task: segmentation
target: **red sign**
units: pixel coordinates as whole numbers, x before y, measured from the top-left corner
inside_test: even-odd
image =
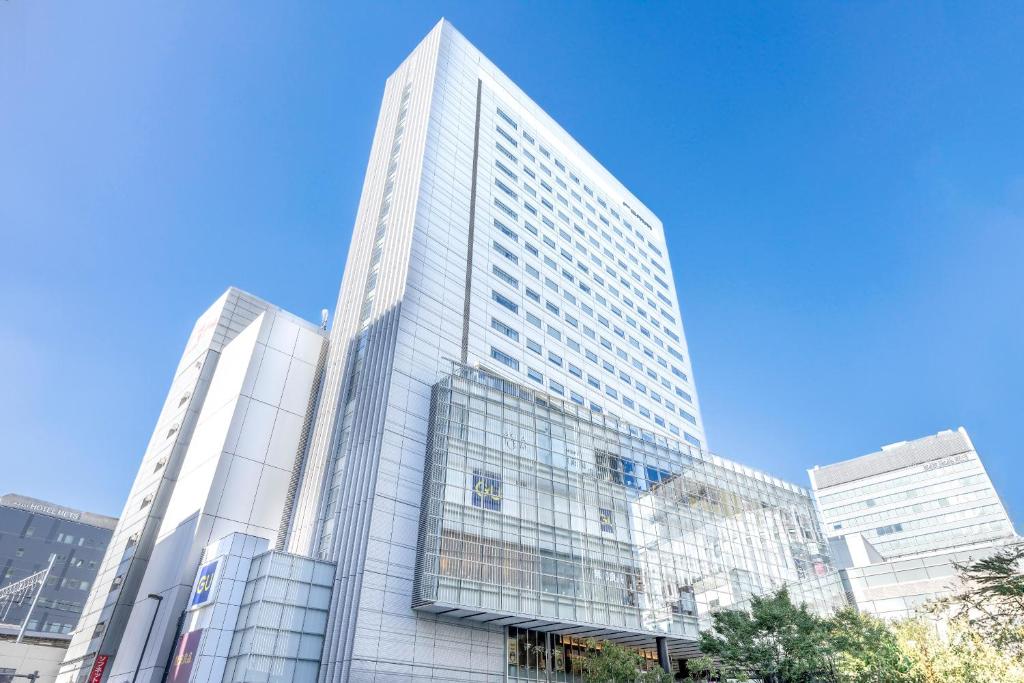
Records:
[[[99,654],[96,657],[88,679],[88,683],[101,683],[105,669],[110,655]]]
[[[166,680],[167,683],[188,683],[194,661],[196,657],[202,634],[203,629],[199,629],[181,635],[176,646]]]

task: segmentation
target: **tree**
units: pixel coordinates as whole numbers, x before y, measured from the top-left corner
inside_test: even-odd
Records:
[[[965,563],[953,563],[963,588],[951,597],[937,602],[935,608],[939,611],[948,611],[955,618],[962,619],[985,640],[1018,659],[1024,662],[1024,573],[1021,568],[1024,563],[1024,544],[1015,544],[1005,548],[990,557]]]
[[[828,630],[824,621],[809,611],[806,605],[794,606],[787,591],[784,587],[772,595],[751,598],[750,610],[722,610],[712,614],[713,626],[711,630],[702,632],[699,641],[702,652],[720,661],[723,677],[742,679],[749,677],[769,683],[799,683],[817,680],[835,680],[832,669],[834,657],[828,638]]]
[[[900,644],[893,630],[884,622],[874,617],[859,612],[852,608],[846,608],[837,612],[826,621],[827,638],[830,644],[829,649],[833,657],[832,668],[835,679],[844,683],[914,683],[916,679],[911,675],[912,663],[900,648]]]
[[[687,661],[687,667],[689,674],[684,683],[711,683],[717,680],[720,672],[713,659],[707,655],[703,655]]]
[[[910,680],[920,683],[1024,683],[1024,667],[1012,657],[986,641],[963,617],[948,621],[945,637],[940,636],[934,624],[920,619],[900,622],[893,627],[901,650],[906,656],[910,664]]]
[[[670,683],[673,679],[671,675],[659,667],[650,671],[643,671],[644,658],[635,650],[606,641],[599,644],[593,640],[589,640],[580,667],[585,683]]]

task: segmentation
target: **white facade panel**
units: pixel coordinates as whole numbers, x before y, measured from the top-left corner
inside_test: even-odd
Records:
[[[104,607],[88,613],[63,666],[61,681],[82,681],[91,669],[97,652],[109,656],[105,680],[127,680],[133,677],[156,602],[146,597],[150,593],[163,596],[150,643],[145,650],[140,680],[160,679],[203,546],[236,530],[276,541],[310,406],[316,394],[318,378],[315,367],[326,340],[316,327],[237,290],[229,290],[197,324],[150,445],[155,457],[147,455],[111,548],[89,599]],[[192,414],[189,422],[178,410]],[[319,340],[320,349],[314,348],[311,339]],[[142,548],[146,557],[133,558]]]
[[[387,81],[335,317],[323,390],[287,547],[338,563],[321,680],[504,680],[503,630],[495,626],[453,624],[410,609],[432,386],[458,361],[485,366],[513,379],[641,425],[650,437],[702,445],[705,439],[661,224],[653,214],[449,24],[442,21]],[[414,645],[412,657],[395,643],[392,628],[400,626]],[[517,333],[515,340],[491,322],[496,319]],[[515,366],[498,361],[492,348],[506,354]],[[497,291],[515,310],[493,295]]]

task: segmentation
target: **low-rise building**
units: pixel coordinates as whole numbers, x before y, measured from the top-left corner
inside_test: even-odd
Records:
[[[79,619],[118,519],[11,493],[0,497],[0,681],[6,675],[39,672],[41,681],[54,680],[56,671]]]
[[[962,427],[911,441],[904,441],[886,446],[874,453],[808,471],[821,514],[834,562],[842,572],[849,596],[859,609],[888,619],[912,616],[923,604],[950,594],[957,582],[953,564],[987,556],[1017,538],[1011,521],[966,430]]]

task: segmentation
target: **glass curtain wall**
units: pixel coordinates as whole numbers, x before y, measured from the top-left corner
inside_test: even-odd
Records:
[[[599,413],[540,394],[489,373],[460,366],[434,387],[424,488],[414,607],[453,606],[500,614],[526,615],[569,624],[589,624],[694,640],[714,609],[738,604],[785,584],[800,584],[799,597],[823,612],[845,600],[833,570],[811,496],[807,490]]]

